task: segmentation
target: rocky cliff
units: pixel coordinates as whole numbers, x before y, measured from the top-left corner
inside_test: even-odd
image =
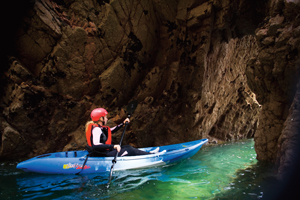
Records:
[[[293,100],[299,78],[299,69],[300,65],[299,52],[299,27],[300,23],[299,16],[299,1],[275,1],[270,3],[270,8],[269,15],[259,25],[255,33],[259,48],[257,57],[252,62],[249,66],[246,71],[249,86],[256,95],[257,99],[262,106],[262,109],[259,121],[260,124],[255,135],[255,146],[259,160],[276,161],[277,150],[280,146],[278,139],[281,134],[285,120],[287,119],[288,111]]]
[[[89,118],[90,111],[97,107],[105,107],[111,115],[109,122],[111,126],[123,120],[126,115],[124,108],[131,99],[136,99],[140,102],[132,118],[132,122],[126,134],[124,142],[136,146],[151,146],[168,144],[203,138],[209,138],[211,142],[235,140],[254,137],[258,160],[275,161],[279,152],[285,152],[281,134],[296,92],[296,85],[299,80],[299,57],[300,25],[299,0],[257,0],[249,1],[243,0],[225,1],[211,0],[77,0],[41,0],[25,2],[22,6],[12,4],[9,9],[18,13],[12,22],[6,23],[9,27],[6,42],[6,52],[1,71],[1,124],[0,128],[2,137],[1,150],[1,158],[28,157],[48,152],[85,148],[84,124]],[[120,132],[112,140],[118,144]]]

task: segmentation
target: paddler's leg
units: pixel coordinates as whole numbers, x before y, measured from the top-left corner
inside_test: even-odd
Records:
[[[127,154],[125,154],[122,156],[128,156],[143,155],[147,155],[151,153],[143,151],[142,151],[129,145],[125,145],[121,147],[121,152],[123,149],[123,152],[118,155],[122,155],[125,151],[127,151]]]

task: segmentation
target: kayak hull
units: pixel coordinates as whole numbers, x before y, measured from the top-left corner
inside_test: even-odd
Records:
[[[26,172],[30,172],[54,174],[75,174],[79,172],[82,173],[104,173],[109,172],[112,164],[113,157],[89,157],[82,171],[82,166],[85,160],[88,153],[87,151],[69,151],[67,152],[60,152],[45,154],[38,156],[22,162],[17,165],[17,168],[22,170]],[[126,156],[117,158],[117,162],[114,166],[114,171],[149,167],[153,166],[169,164],[170,163],[179,161],[190,157],[197,153],[200,149],[209,139],[203,139],[194,141],[172,145],[160,146],[160,151],[155,154],[144,155],[138,156]],[[149,152],[157,147],[149,147],[147,148],[141,148],[139,149]]]

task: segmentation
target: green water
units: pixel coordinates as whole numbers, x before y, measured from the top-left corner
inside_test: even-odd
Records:
[[[253,140],[245,140],[243,141],[213,146],[203,146],[198,153],[191,158],[172,165],[136,170],[130,170],[119,172],[115,172],[113,181],[109,189],[106,188],[107,179],[107,175],[101,176],[97,174],[87,175],[48,175],[29,173],[25,173],[15,169],[16,163],[0,163],[0,199],[117,199],[205,199],[259,199],[263,197],[264,193],[264,189],[261,184],[261,180],[258,175],[263,170],[257,163]]]

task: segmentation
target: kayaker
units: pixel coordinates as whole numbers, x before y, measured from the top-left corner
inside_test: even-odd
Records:
[[[108,120],[107,116],[108,112],[103,108],[95,108],[91,113],[91,119],[93,120],[87,122],[85,128],[86,126],[86,137],[88,145],[87,147],[88,151],[93,155],[90,156],[97,156],[114,157],[117,151],[119,152],[119,156],[126,156],[145,155],[158,152],[159,148],[149,152],[142,151],[133,147],[129,145],[125,145],[121,147],[118,144],[114,145],[111,144],[111,134],[117,132],[126,122],[130,122],[129,118],[127,118],[120,124],[112,128],[105,126]]]

